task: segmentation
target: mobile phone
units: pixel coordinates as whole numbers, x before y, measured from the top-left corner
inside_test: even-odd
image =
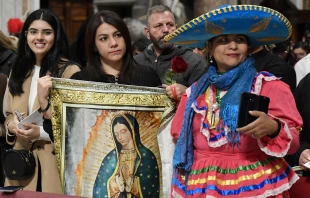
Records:
[[[15,192],[16,191],[24,188],[24,186],[7,186],[5,187],[0,187],[0,192]]]
[[[24,120],[23,119],[23,118],[19,111],[16,109],[15,108],[15,113],[18,119],[18,121]]]
[[[240,102],[238,118],[238,128],[245,126],[254,121],[258,118],[249,114],[249,111],[254,111],[252,110],[264,112],[267,114],[270,100],[268,97],[263,96],[245,92],[244,91],[241,95]]]

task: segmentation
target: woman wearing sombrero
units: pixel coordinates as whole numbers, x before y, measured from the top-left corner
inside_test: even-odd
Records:
[[[240,5],[236,6],[224,5],[217,9],[202,15],[179,28],[171,34],[166,36],[165,40],[175,44],[199,48],[208,47],[211,65],[208,72],[189,88],[181,100],[172,124],[171,133],[177,142],[173,160],[174,172],[172,180],[171,197],[289,197],[288,190],[299,178],[282,157],[295,152],[299,146],[298,133],[302,124],[302,120],[296,108],[294,100],[289,87],[274,76],[267,72],[256,73],[253,60],[247,53],[248,47],[262,45],[284,41],[291,35],[291,24],[283,15],[274,10],[265,7],[250,5]],[[268,97],[270,101],[267,114],[260,111],[251,111],[250,114],[258,119],[242,127],[237,126],[241,92],[246,92]]]

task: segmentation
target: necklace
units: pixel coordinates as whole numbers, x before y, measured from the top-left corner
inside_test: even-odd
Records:
[[[216,88],[215,86],[212,86],[211,90],[212,94],[212,104],[211,109],[212,107],[211,111],[212,109],[211,116],[211,121],[210,126],[211,124],[211,129],[214,129],[216,124],[215,125],[216,119],[216,113],[220,106],[221,98],[220,99],[220,94],[221,90]],[[214,95],[215,92],[215,97]]]
[[[120,154],[121,154],[123,160],[128,161],[129,161],[136,157],[136,150],[134,149],[130,149],[126,150],[121,150]]]
[[[206,94],[209,102],[207,102],[210,109],[208,118],[210,126],[210,129],[215,129],[217,124],[219,120],[219,115],[218,111],[220,107],[221,99],[221,89],[217,89],[214,85],[211,85],[209,89],[207,89],[206,93],[209,92],[209,94]],[[217,72],[219,76],[220,75],[221,75],[225,73],[226,72]]]
[[[215,89],[215,94],[216,92],[215,96],[216,94],[215,99],[217,100],[213,103],[212,104],[212,110],[215,111],[219,108],[221,100],[220,94],[221,90],[216,88]]]
[[[221,100],[220,94],[221,92],[221,90],[216,88],[215,86],[212,86],[212,90],[214,94],[215,92],[215,102],[213,98],[212,102],[213,100],[212,107],[212,112],[214,112],[219,108]],[[224,72],[216,72],[220,75],[224,74]]]

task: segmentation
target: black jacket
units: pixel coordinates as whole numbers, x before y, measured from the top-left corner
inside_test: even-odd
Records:
[[[299,165],[299,158],[301,153],[306,149],[310,149],[310,73],[309,73],[300,81],[295,91],[294,95],[297,107],[298,110],[303,120],[303,125],[302,130],[299,137],[300,139],[300,147],[296,153],[292,155],[286,157],[286,158],[290,164],[290,165],[294,166]],[[307,176],[310,176],[310,172],[306,171]]]
[[[148,66],[154,69],[160,78],[162,83],[164,84],[165,73],[171,68],[171,64],[172,60],[175,56],[181,56],[188,64],[188,69],[181,75],[175,75],[176,82],[185,86],[188,87],[200,78],[207,70],[207,61],[200,56],[194,53],[190,49],[177,46],[164,52],[158,57],[154,54],[153,48],[153,44],[150,44],[143,52],[139,54],[134,57],[137,62],[142,65]]]
[[[7,49],[7,50],[0,54],[0,73],[2,73],[6,75],[7,76],[9,76],[12,67],[15,62],[17,55],[13,50]]]
[[[294,68],[289,65],[280,57],[274,54],[273,54],[265,49],[262,50],[254,54],[252,54],[253,59],[254,58],[255,62],[254,64],[256,69],[258,72],[263,71],[267,71],[271,73],[277,77],[281,77],[281,79],[279,79],[289,85],[292,92],[293,94],[296,87],[296,74]]]
[[[138,86],[155,87],[161,86],[161,83],[159,78],[157,74],[150,68],[146,66],[139,65],[135,65],[137,66],[137,70],[135,73],[135,78],[133,78],[131,82],[126,82],[118,81],[117,83],[119,84],[134,85]],[[85,80],[89,78],[83,75],[87,72],[82,72],[88,68],[86,67],[81,70],[81,71],[76,73],[71,76],[71,79],[81,80]],[[116,83],[115,77],[111,75],[106,74],[104,75],[103,75],[99,82],[110,83]],[[93,81],[95,80],[90,80]]]

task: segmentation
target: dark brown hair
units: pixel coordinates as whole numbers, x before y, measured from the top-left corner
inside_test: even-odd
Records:
[[[129,31],[124,21],[115,13],[107,10],[102,11],[98,12],[92,17],[88,23],[85,39],[86,52],[87,60],[87,65],[82,74],[84,80],[100,82],[102,81],[102,77],[105,75],[103,69],[102,71],[102,66],[99,53],[96,49],[95,41],[96,33],[98,28],[101,24],[106,23],[115,27],[121,34],[125,41],[126,47],[126,51],[123,57],[123,63],[119,77],[119,81],[125,84],[129,84],[133,81],[136,64],[134,60],[131,48],[131,40],[130,36]]]

